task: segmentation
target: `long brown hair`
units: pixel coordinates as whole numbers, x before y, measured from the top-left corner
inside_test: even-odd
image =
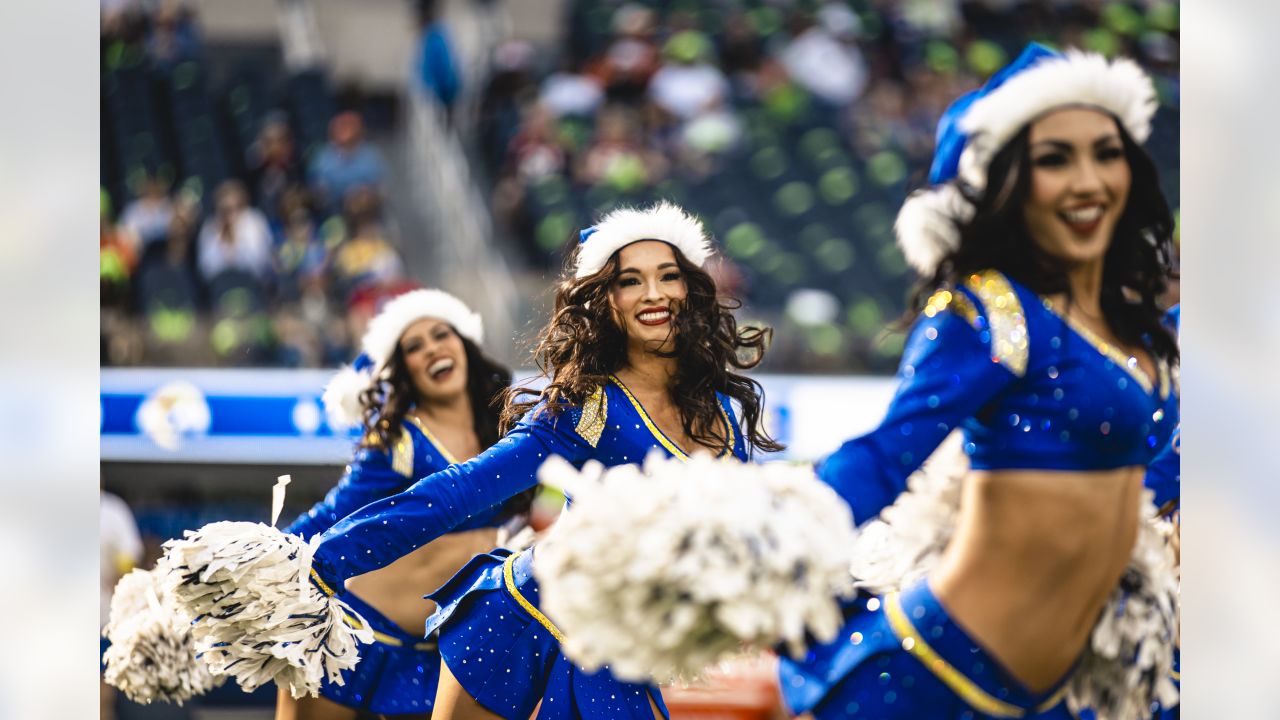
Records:
[[[742,305],[736,299],[719,297],[713,278],[672,246],[673,253],[686,283],[688,293],[674,317],[675,348],[660,356],[676,358],[676,371],[669,391],[679,411],[684,432],[697,443],[714,448],[725,442],[715,431],[723,426],[717,391],[739,403],[748,447],[770,452],[784,449],[762,427],[763,390],[758,382],[732,371],[751,369],[760,363],[772,333],[771,328],[739,327],[732,312]],[[615,320],[608,292],[620,271],[617,251],[599,272],[584,278],[573,278],[571,253],[565,279],[557,287],[553,315],[532,354],[535,362],[549,382],[541,391],[515,386],[508,388],[501,424],[505,432],[532,408],[545,400],[545,412],[558,413],[565,403],[579,406],[627,362],[627,336]]]

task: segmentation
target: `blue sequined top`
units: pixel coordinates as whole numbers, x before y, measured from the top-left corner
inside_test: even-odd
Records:
[[[859,522],[873,518],[906,488],[906,480],[954,428],[963,430],[964,447],[973,469],[1103,470],[1150,463],[1178,425],[1177,378],[1167,364],[1158,361],[1156,378],[1146,376],[1137,362],[1084,327],[1054,311],[1045,300],[995,270],[972,274],[958,289],[939,291],[930,299],[908,338],[898,375],[900,383],[884,419],[876,430],[846,443],[818,465],[819,476],[846,499]]]
[[[402,432],[389,451],[362,443],[337,485],[320,502],[294,520],[284,531],[307,539],[330,528],[334,524],[356,510],[372,502],[404,491],[417,479],[441,470],[457,461],[420,420],[409,414],[402,423]],[[469,519],[458,531],[500,525],[502,508],[500,503]]]
[[[559,455],[578,468],[591,459],[608,467],[641,461],[655,448],[673,457],[688,458],[688,454],[663,434],[623,383],[615,378],[606,386],[600,388],[579,407],[567,406],[554,416],[541,404],[532,409],[504,438],[478,456],[425,477],[401,493],[369,504],[337,523],[324,534],[314,556],[313,568],[325,584],[338,588],[348,578],[382,567],[436,538],[454,530],[471,517],[537,484],[536,472],[548,455]],[[732,455],[739,460],[747,460],[746,446],[727,395],[717,395],[731,439]]]

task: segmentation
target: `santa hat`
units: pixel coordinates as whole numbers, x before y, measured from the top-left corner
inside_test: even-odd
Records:
[[[1158,103],[1153,82],[1134,61],[1122,58],[1110,61],[1101,55],[1072,49],[1062,53],[1032,42],[1013,62],[993,75],[985,85],[960,97],[949,106],[938,122],[935,154],[928,178],[932,187],[916,191],[905,202],[894,225],[898,242],[907,260],[920,274],[931,275],[941,260],[959,246],[958,224],[972,219],[974,209],[971,199],[986,189],[988,167],[998,151],[1025,126],[1049,111],[1072,106],[1096,108],[1113,115],[1137,143],[1147,140]]]
[[[362,340],[362,351],[352,364],[341,369],[327,385],[322,397],[330,427],[343,428],[359,425],[362,421],[364,409],[359,396],[378,378],[382,378],[395,351],[401,336],[409,326],[423,318],[434,318],[446,322],[461,336],[479,345],[484,337],[482,319],[455,296],[440,290],[422,289],[402,294],[387,302],[379,314],[372,319]]]
[[[713,246],[700,221],[693,217],[677,206],[663,200],[646,209],[623,208],[612,211],[594,226],[580,231],[575,264],[575,278],[589,277],[602,269],[614,253],[629,244],[643,240],[658,240],[668,243],[680,251],[687,260],[700,267],[714,252]]]

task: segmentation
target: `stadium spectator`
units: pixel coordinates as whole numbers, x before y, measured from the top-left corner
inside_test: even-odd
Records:
[[[303,172],[297,157],[292,133],[286,116],[282,113],[271,113],[264,118],[257,136],[249,151],[248,168],[253,195],[257,206],[261,208],[273,226],[278,226],[283,220],[280,210],[280,205],[287,190],[304,182]]]
[[[145,256],[151,246],[163,242],[167,235],[170,221],[173,214],[173,203],[170,197],[170,182],[167,174],[157,172],[149,174],[141,186],[141,190],[137,197],[125,207],[120,217],[120,226],[136,237]]]
[[[338,114],[331,121],[329,127],[329,142],[318,152],[309,169],[309,179],[312,189],[316,191],[324,208],[330,213],[337,212],[341,209],[348,193],[357,187],[370,186],[380,190],[386,178],[385,162],[377,149],[364,139],[362,119],[357,112],[347,111]]]
[[[673,35],[662,50],[666,62],[654,75],[648,87],[649,97],[660,109],[679,120],[691,119],[707,109],[720,105],[728,99],[729,84],[722,71],[712,64],[712,47],[705,35],[693,30],[688,30]]]
[[[132,276],[137,264],[137,238],[119,226],[112,220],[112,208],[109,196],[105,190],[100,190],[100,303],[103,308],[127,309],[129,304],[130,285]]]
[[[404,266],[397,250],[386,238],[380,198],[372,188],[362,187],[348,193],[344,215],[350,234],[334,251],[330,266],[333,283],[332,287],[338,298],[345,300],[356,290],[368,285],[383,286],[404,279]]]
[[[607,99],[614,102],[638,104],[642,101],[651,78],[659,66],[659,54],[654,38],[656,17],[653,10],[637,4],[629,3],[615,10],[612,20],[613,37],[603,54],[590,63],[588,73],[596,77],[605,90]]]
[[[181,0],[161,0],[152,14],[151,31],[147,39],[146,46],[147,53],[153,64],[159,68],[171,68],[183,62],[196,59],[200,52],[200,43],[188,9]]]
[[[606,183],[618,191],[627,192],[656,183],[665,175],[667,162],[663,156],[646,146],[646,140],[632,110],[623,106],[615,105],[604,108],[598,116],[595,140],[583,155],[576,179],[587,185]]]
[[[418,0],[418,11],[422,32],[419,50],[419,80],[429,96],[435,98],[447,112],[451,112],[461,89],[458,66],[446,26],[440,16],[438,0]]]
[[[198,241],[198,266],[201,275],[207,283],[224,271],[234,269],[246,272],[263,282],[268,280],[272,265],[272,239],[265,216],[258,210],[248,205],[248,196],[243,184],[235,180],[230,180],[217,187],[215,213],[203,224]]]
[[[834,108],[844,108],[851,104],[864,90],[867,79],[866,64],[854,40],[861,23],[847,6],[828,2],[820,10],[817,17],[798,12],[793,19],[792,38],[782,51],[780,59],[794,80],[812,94]]]

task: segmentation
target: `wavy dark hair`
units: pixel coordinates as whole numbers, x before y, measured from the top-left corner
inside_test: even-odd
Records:
[[[683,431],[696,442],[707,447],[721,447],[726,440],[715,433],[724,426],[716,393],[721,392],[740,404],[745,438],[750,448],[771,452],[785,448],[766,432],[761,421],[764,398],[763,389],[756,381],[732,371],[751,369],[760,363],[772,333],[771,328],[739,327],[732,312],[742,306],[739,300],[718,296],[714,279],[673,247],[674,256],[686,283],[687,295],[673,319],[674,350],[654,353],[677,359],[670,393],[680,412]],[[569,253],[564,279],[557,288],[553,315],[534,350],[533,359],[549,382],[541,391],[517,386],[509,387],[501,426],[507,430],[538,402],[546,401],[546,411],[558,414],[564,402],[580,406],[598,387],[608,384],[611,375],[627,364],[626,331],[615,322],[608,292],[619,274],[619,259],[616,251],[601,270],[586,278],[573,278],[574,253]]]
[[[1106,321],[1119,339],[1132,346],[1149,346],[1156,357],[1175,363],[1179,356],[1176,339],[1162,321],[1163,313],[1156,301],[1175,275],[1171,260],[1173,218],[1159,184],[1156,168],[1148,153],[1135,142],[1122,123],[1116,122],[1132,177],[1129,196],[1104,258],[1101,305]],[[1022,209],[1031,189],[1030,124],[1011,139],[990,161],[986,191],[976,195],[964,190],[977,209],[971,221],[959,224],[960,240],[958,248],[942,259],[933,275],[922,278],[913,291],[907,320],[917,317],[931,293],[940,288],[958,286],[967,275],[990,268],[1001,271],[1040,295],[1071,292],[1061,263],[1039,249],[1026,228]]]
[[[360,398],[364,411],[364,445],[384,449],[390,449],[404,431],[403,422],[408,412],[417,403],[417,394],[409,375],[401,348],[398,342],[389,364],[388,377],[381,382],[375,382],[362,392]],[[483,451],[501,439],[500,424],[504,394],[512,383],[512,371],[489,357],[471,340],[460,335],[467,363],[467,393],[473,413],[473,429]],[[536,488],[512,497],[504,506],[504,516],[509,517],[527,512],[536,493]]]

